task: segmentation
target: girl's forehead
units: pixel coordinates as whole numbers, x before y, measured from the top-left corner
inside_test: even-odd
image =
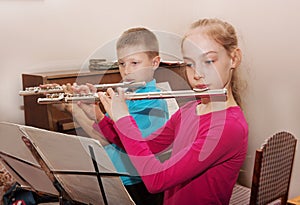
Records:
[[[206,53],[210,51],[217,51],[223,48],[223,46],[218,43],[213,39],[208,36],[198,32],[193,32],[195,33],[189,33],[184,40],[182,45],[184,53],[185,52],[189,51],[190,52],[196,51],[199,52]]]

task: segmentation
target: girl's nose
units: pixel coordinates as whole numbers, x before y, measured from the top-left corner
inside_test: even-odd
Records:
[[[200,78],[204,78],[204,74],[198,70],[196,69],[194,73],[194,78],[195,80],[199,80]]]

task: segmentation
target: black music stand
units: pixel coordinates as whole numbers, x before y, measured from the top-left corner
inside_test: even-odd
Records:
[[[111,162],[100,144],[95,140],[88,138],[63,134],[35,128],[8,123],[0,123],[0,128],[1,132],[0,139],[6,143],[0,145],[0,157],[6,166],[16,178],[20,184],[25,184],[38,193],[41,193],[52,196],[57,196],[59,204],[77,205],[86,204],[134,204],[120,180],[118,177],[126,174],[116,172]],[[10,146],[13,141],[20,151],[16,151],[14,147]]]

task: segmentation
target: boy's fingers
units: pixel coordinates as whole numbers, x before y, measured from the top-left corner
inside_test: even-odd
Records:
[[[90,90],[90,92],[95,93],[97,92],[97,90],[93,84],[87,83],[86,84]]]

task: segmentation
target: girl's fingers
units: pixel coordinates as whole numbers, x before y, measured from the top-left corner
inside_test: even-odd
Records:
[[[120,98],[124,99],[124,92],[125,94],[124,88],[123,90],[120,86],[119,88],[118,86],[117,91]]]
[[[112,88],[108,88],[107,91],[108,94],[110,98],[113,98],[115,95],[115,93]]]

